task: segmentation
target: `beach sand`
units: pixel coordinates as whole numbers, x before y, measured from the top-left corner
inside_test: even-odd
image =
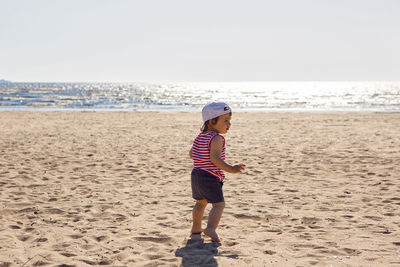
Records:
[[[208,239],[190,241],[191,213],[194,202],[191,197],[190,174],[192,163],[188,155],[192,141],[201,126],[201,115],[196,113],[72,112],[0,112],[0,266],[94,266],[98,265],[121,266],[395,266],[400,264],[400,114],[348,113],[233,113],[231,131],[226,135],[228,163],[244,163],[248,166],[243,174],[228,174],[224,188],[226,207],[218,229],[222,243],[213,243]]]

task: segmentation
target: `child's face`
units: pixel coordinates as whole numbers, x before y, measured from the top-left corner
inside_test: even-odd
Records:
[[[231,116],[230,114],[225,114],[220,116],[219,116],[216,124],[212,125],[213,129],[217,132],[221,134],[223,134],[227,133],[230,127],[231,123],[230,124]]]

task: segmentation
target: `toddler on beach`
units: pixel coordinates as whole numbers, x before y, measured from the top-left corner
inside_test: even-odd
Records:
[[[232,173],[238,173],[244,170],[245,164],[231,165],[225,162],[225,139],[221,134],[227,133],[231,124],[230,122],[232,114],[230,107],[226,103],[220,102],[214,102],[206,105],[202,108],[203,125],[201,132],[195,139],[192,147],[190,151],[190,156],[194,163],[194,167],[191,174],[192,197],[196,200],[192,213],[193,219],[193,223],[191,231],[192,236],[201,235],[202,232],[209,237],[215,242],[220,242],[220,238],[216,232],[225,204],[222,188],[225,177],[224,171]],[[213,205],[209,213],[207,227],[203,230],[201,224],[205,208],[209,202]]]

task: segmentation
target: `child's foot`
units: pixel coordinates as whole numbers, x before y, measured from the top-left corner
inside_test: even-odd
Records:
[[[203,233],[211,238],[213,242],[221,242],[221,241],[218,235],[215,230],[214,230],[210,228],[205,228],[207,229],[204,229]]]

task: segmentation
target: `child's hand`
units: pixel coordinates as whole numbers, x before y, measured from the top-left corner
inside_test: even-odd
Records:
[[[237,164],[239,165],[234,165],[232,168],[232,173],[237,173],[242,172],[245,168],[246,166],[243,164]]]

